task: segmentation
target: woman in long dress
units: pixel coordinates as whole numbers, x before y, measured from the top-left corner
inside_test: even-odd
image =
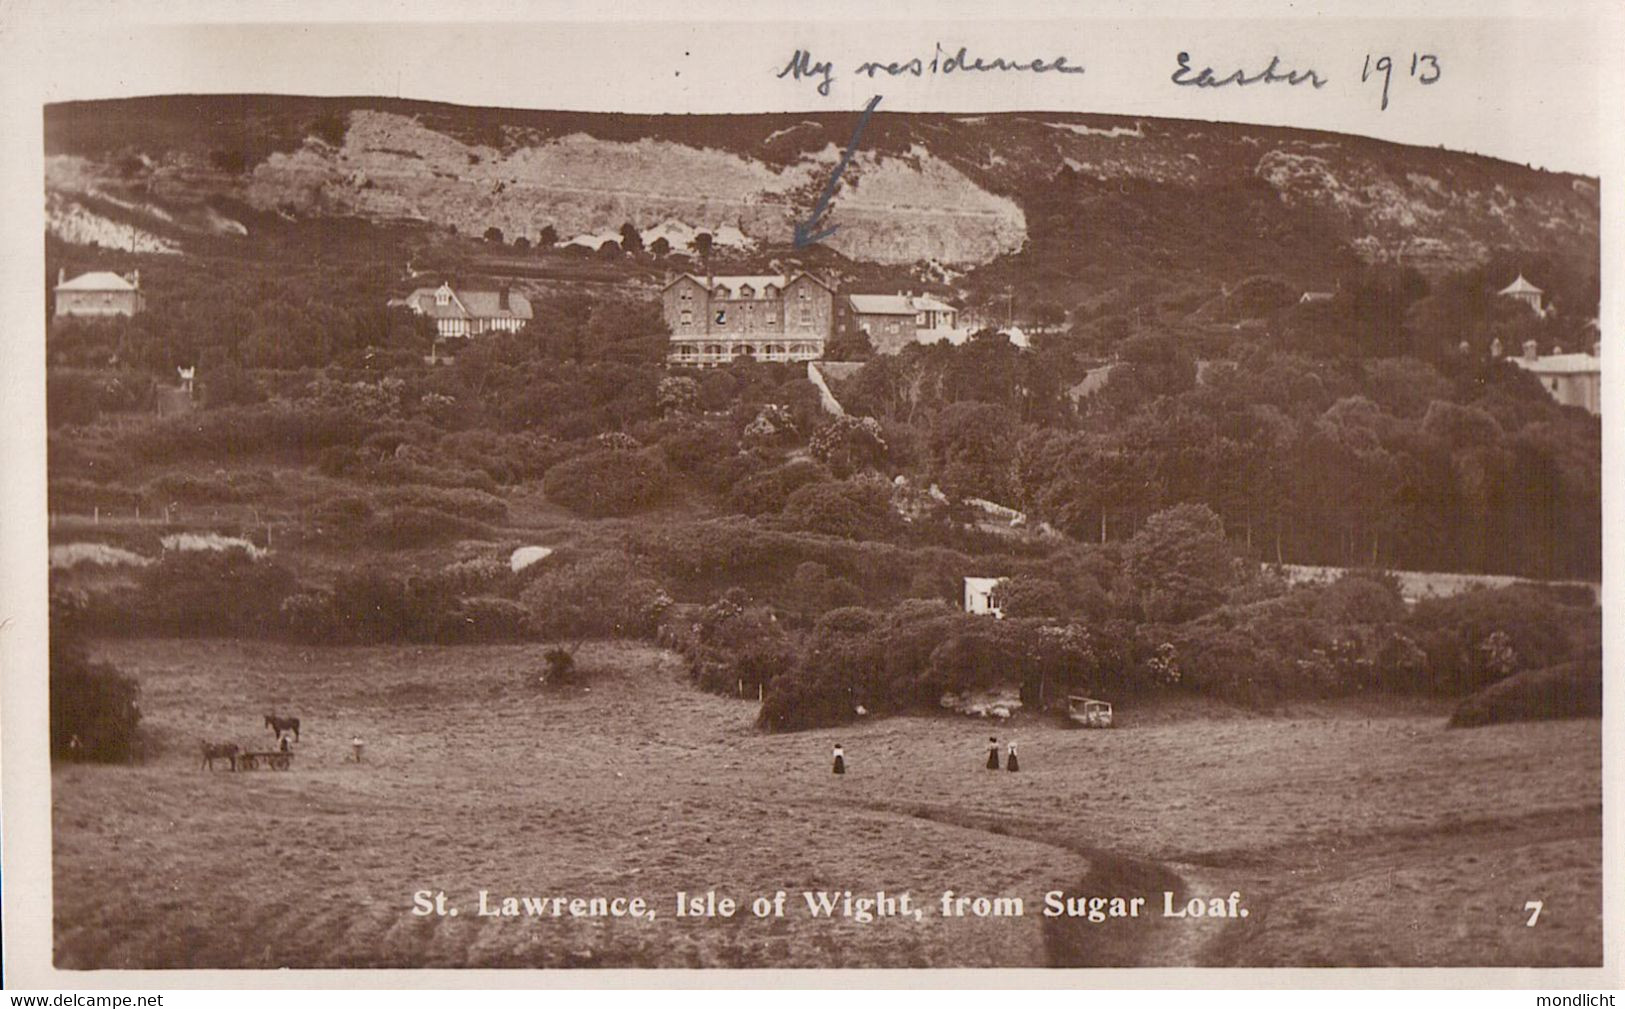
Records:
[[[996,737],[989,737],[988,752],[986,768],[990,770],[1000,770],[999,747]]]
[[[833,764],[832,771],[834,774],[841,775],[845,774],[845,764],[843,750],[840,744],[835,744],[833,748]]]
[[[1019,763],[1016,745],[1013,741],[1008,743],[1008,755],[1006,763],[1006,770],[1010,772],[1015,772],[1019,771]]]

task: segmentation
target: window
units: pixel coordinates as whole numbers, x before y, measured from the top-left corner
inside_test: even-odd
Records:
[[[691,327],[693,324],[693,314],[690,309],[684,308],[680,313],[679,325],[682,327]]]

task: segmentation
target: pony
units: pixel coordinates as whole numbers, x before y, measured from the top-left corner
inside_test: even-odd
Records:
[[[280,736],[282,732],[291,730],[294,734],[295,741],[299,741],[300,725],[300,720],[296,717],[281,718],[273,714],[265,714],[264,725],[271,729],[274,735]]]
[[[204,769],[212,770],[212,764],[215,759],[223,759],[229,761],[232,771],[236,770],[237,757],[241,751],[239,746],[234,743],[213,743],[201,741],[202,765]]]

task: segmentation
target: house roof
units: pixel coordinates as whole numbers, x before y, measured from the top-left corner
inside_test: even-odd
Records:
[[[1544,292],[1526,280],[1520,272],[1514,281],[1498,293],[1502,295],[1529,294],[1540,294]]]
[[[715,287],[725,287],[735,293],[742,285],[749,284],[759,296],[766,286],[771,285],[783,290],[800,278],[805,277],[833,292],[832,287],[815,274],[801,272],[789,275],[719,275],[708,278],[690,273],[683,273],[669,281],[662,289],[666,289],[686,278],[709,291]]]
[[[452,289],[450,303],[443,305],[437,304],[435,296],[439,288],[424,287],[414,291],[404,299],[405,304],[417,311],[432,318],[514,318],[528,320],[533,318],[532,306],[524,295],[513,291],[509,292],[509,307],[506,311],[499,307],[501,292],[484,290]]]
[[[941,301],[930,295],[922,295],[913,298],[914,307],[921,311],[956,311],[954,307]]]
[[[848,297],[855,313],[862,314],[889,315],[904,315],[913,316],[917,312],[910,298],[900,295],[873,295],[853,294]]]
[[[57,291],[133,291],[137,288],[126,279],[114,273],[105,271],[98,271],[83,274],[56,286]]]

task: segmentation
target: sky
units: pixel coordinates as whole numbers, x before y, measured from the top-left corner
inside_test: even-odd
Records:
[[[1241,11],[1231,3],[1089,5],[1108,14],[1078,17],[1079,7],[1041,3],[992,6],[905,3],[889,6],[884,20],[871,20],[878,6],[761,4],[742,14],[708,0],[684,2],[685,21],[670,20],[673,5],[526,5],[500,1],[449,6],[408,2],[307,5],[286,0],[253,8],[257,23],[238,21],[242,7],[178,0],[128,10],[82,1],[37,22],[39,59],[23,72],[43,102],[156,94],[254,92],[323,95],[386,95],[478,105],[593,111],[730,113],[860,109],[876,93],[885,111],[1078,111],[1301,126],[1479,153],[1550,169],[1600,175],[1605,97],[1604,54],[1618,24],[1604,24],[1605,4],[1561,3],[1534,8],[1496,2],[1431,4],[1426,17],[1366,15],[1396,6],[1379,2],[1311,7],[1278,2],[1271,17],[1210,16]],[[1021,61],[1065,55],[1083,74],[985,73],[859,76],[859,63],[929,60],[939,44],[948,52]],[[1180,51],[1188,53],[1192,76],[1211,66],[1214,78],[1257,75],[1277,56],[1279,72],[1313,70],[1326,85],[1177,86],[1171,81]],[[798,49],[833,65],[827,96],[807,82],[777,76]],[[1385,56],[1392,62],[1391,76],[1376,68]]]

